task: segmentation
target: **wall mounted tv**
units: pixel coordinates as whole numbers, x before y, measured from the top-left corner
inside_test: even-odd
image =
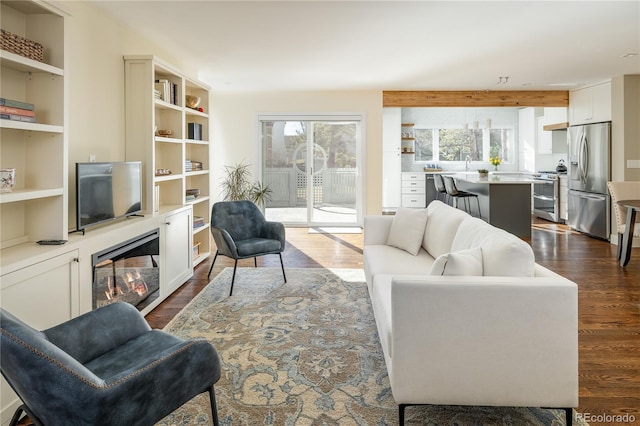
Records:
[[[77,230],[83,230],[88,227],[139,213],[142,205],[142,162],[106,162],[76,163],[76,222]]]

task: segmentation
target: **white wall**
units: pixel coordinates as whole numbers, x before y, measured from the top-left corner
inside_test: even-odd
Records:
[[[363,113],[366,121],[364,146],[365,150],[365,214],[381,213],[382,157],[382,95],[381,91],[326,92],[213,92],[212,96],[212,169],[213,173],[212,196],[217,200],[221,199],[219,184],[223,168],[244,161],[256,166],[259,149],[259,129],[257,120],[258,114],[269,113],[336,113],[340,112]]]
[[[112,20],[90,3],[75,1],[65,1],[63,6],[70,16],[67,20],[67,33],[68,65],[67,70],[69,81],[68,115],[69,120],[69,226],[75,228],[75,162],[89,162],[89,154],[96,155],[96,161],[123,161],[125,157],[124,70],[123,56],[129,54],[154,54],[181,69],[185,69],[185,64],[178,63],[169,53],[140,34]]]

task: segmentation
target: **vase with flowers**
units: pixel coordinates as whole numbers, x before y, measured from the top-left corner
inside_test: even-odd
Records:
[[[490,157],[490,163],[494,166],[494,170],[496,171],[498,170],[498,166],[500,165],[502,161],[500,158],[496,156],[497,157]]]

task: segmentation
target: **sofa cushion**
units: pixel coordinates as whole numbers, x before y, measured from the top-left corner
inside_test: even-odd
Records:
[[[366,245],[363,251],[365,275],[369,286],[372,287],[372,279],[379,274],[402,274],[423,275],[427,274],[434,260],[424,249],[420,249],[416,256],[411,255],[405,251],[386,245]],[[375,291],[371,287],[370,291]]]
[[[436,258],[430,269],[429,275],[452,275],[479,276],[483,276],[483,270],[482,249],[479,247],[444,254]]]
[[[488,276],[534,276],[535,257],[532,248],[525,242],[516,236],[498,228],[492,226],[477,218],[469,217],[462,221],[456,233],[451,246],[451,251],[458,251],[478,247],[482,247],[483,275]]]
[[[408,252],[415,256],[420,249],[424,235],[427,221],[427,213],[425,209],[420,209],[404,208],[400,207],[394,217],[390,230],[387,242],[387,245],[399,248]]]
[[[451,246],[454,237],[458,227],[463,220],[470,217],[468,214],[463,211],[450,206],[438,200],[433,200],[427,208],[428,218],[423,240],[423,248],[434,258],[452,251]]]

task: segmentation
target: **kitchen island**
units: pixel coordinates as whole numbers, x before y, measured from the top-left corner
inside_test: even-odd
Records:
[[[532,210],[531,199],[531,184],[535,182],[533,176],[519,173],[490,173],[488,178],[480,178],[478,172],[461,172],[448,175],[454,178],[458,189],[478,194],[482,219],[495,226],[522,238],[531,238],[531,214]]]

